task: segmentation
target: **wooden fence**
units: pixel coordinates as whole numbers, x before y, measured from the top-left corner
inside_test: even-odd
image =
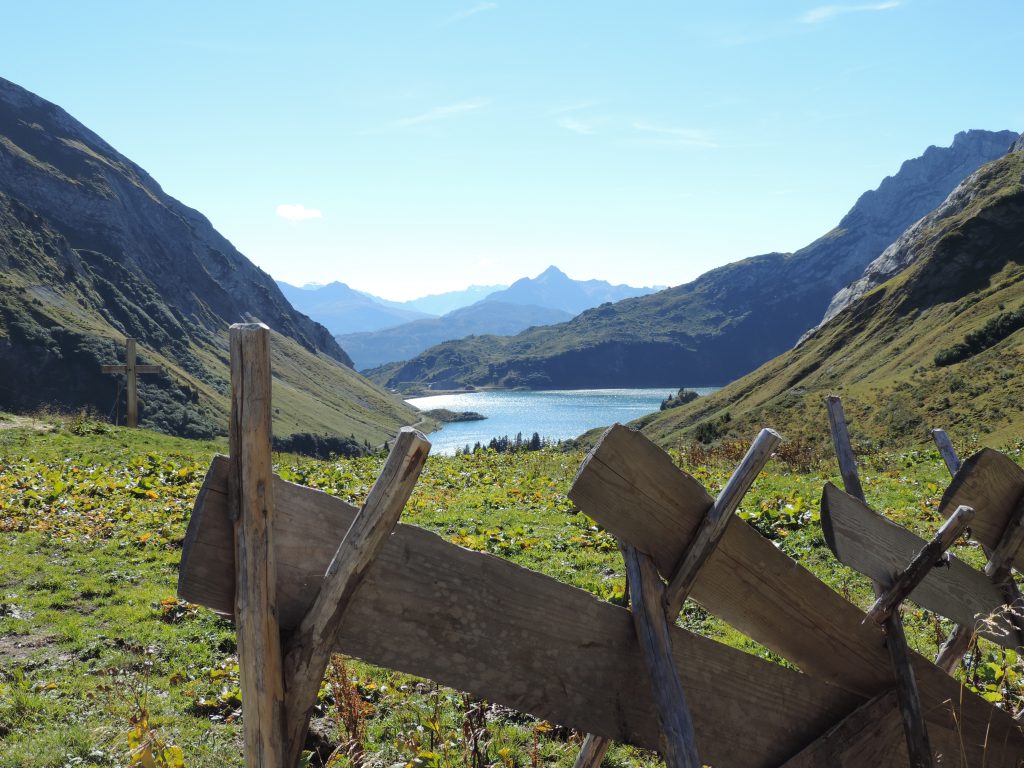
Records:
[[[628,570],[632,611],[603,602],[581,590],[490,555],[460,548],[423,529],[395,523],[424,462],[430,444],[416,432],[404,429],[363,509],[271,475],[269,461],[269,367],[263,363],[268,335],[263,327],[233,326],[231,456],[214,459],[200,493],[185,540],[178,589],[180,597],[235,617],[238,628],[248,766],[294,767],[328,657],[335,650],[447,685],[589,734],[577,765],[597,765],[610,738],[660,751],[670,768],[709,765],[724,768],[836,765],[907,766],[912,758],[886,637],[875,623],[733,514],[779,439],[770,429],[762,432],[717,500],[642,435],[620,426],[611,427],[582,465],[569,494],[576,504],[620,540]],[[1014,768],[1024,753],[1024,732],[1006,712],[968,692],[933,662],[904,649],[916,686],[927,759],[941,758],[943,764]],[[974,533],[997,546],[1002,534],[996,512],[1016,504],[1024,487],[1024,472],[1013,477],[995,458],[969,459],[948,493],[943,506],[978,508]],[[687,596],[800,669],[782,667],[674,626]],[[916,542],[905,541],[883,561],[891,568],[908,564]],[[823,505],[829,510],[852,507],[837,489],[826,489]],[[990,588],[952,618],[967,619],[966,609],[991,606],[996,594]],[[989,496],[974,497],[979,483]]]

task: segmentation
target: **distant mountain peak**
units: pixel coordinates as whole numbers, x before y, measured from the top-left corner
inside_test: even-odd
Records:
[[[555,277],[560,278],[569,279],[566,273],[553,264],[548,267],[542,273],[535,278],[537,280],[555,278]]]

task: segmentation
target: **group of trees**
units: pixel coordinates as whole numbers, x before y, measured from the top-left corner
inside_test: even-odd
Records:
[[[518,433],[513,439],[506,435],[493,438],[484,446],[479,440],[471,447],[467,444],[464,448],[458,449],[456,454],[471,454],[483,450],[491,450],[501,453],[509,453],[535,451],[551,444],[549,440],[543,439],[536,430],[529,439],[524,439],[522,432]]]

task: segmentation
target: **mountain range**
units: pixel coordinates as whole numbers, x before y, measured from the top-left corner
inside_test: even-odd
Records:
[[[1024,135],[1006,155],[978,169],[953,190],[941,204],[907,230],[866,269],[862,278],[838,295],[830,308],[830,318],[806,336],[800,344],[716,393],[676,408],[647,416],[636,425],[666,446],[697,438],[707,440],[746,435],[769,424],[794,441],[826,442],[829,434],[822,400],[829,393],[841,394],[856,444],[869,446],[881,440],[907,439],[928,440],[927,429],[943,427],[958,439],[996,445],[1019,444],[1024,423],[1024,379],[1020,376],[1024,359],[1024,307]]]
[[[574,280],[555,266],[550,266],[536,277],[519,279],[508,288],[491,292],[481,300],[448,313],[440,318],[416,321],[374,332],[337,335],[337,340],[351,356],[357,369],[363,370],[387,363],[406,360],[438,343],[486,334],[510,335],[531,327],[567,321],[584,309],[630,297],[650,294],[657,289],[615,285],[602,280]]]
[[[373,331],[432,316],[430,313],[402,307],[394,303],[385,303],[365,293],[351,288],[343,282],[333,282],[326,285],[314,287],[297,287],[278,280],[277,284],[283,294],[298,311],[312,318],[326,327],[333,336],[351,333]]]
[[[401,425],[417,421],[418,413],[353,372],[350,360],[325,327],[295,311],[269,276],[254,266],[199,213],[168,196],[146,172],[60,108],[6,80],[0,79],[0,332],[0,361],[9,373],[0,387],[0,409],[25,410],[47,405],[111,412],[117,389],[116,381],[100,372],[101,364],[120,362],[125,336],[138,339],[141,362],[162,364],[165,374],[140,378],[140,423],[175,434],[197,436],[224,432],[228,410],[228,325],[242,321],[262,321],[273,329],[275,432],[282,436],[299,432],[329,433],[378,444],[392,436]]]
[[[861,196],[836,227],[796,253],[772,253],[750,258],[710,271],[690,283],[647,295],[589,309],[567,323],[529,329],[511,337],[489,336],[439,344],[402,363],[388,365],[369,373],[372,379],[392,388],[448,388],[491,386],[541,388],[644,386],[712,386],[727,383],[791,348],[798,339],[821,320],[835,293],[851,282],[913,223],[939,205],[958,183],[983,164],[1000,157],[1017,138],[1016,132],[972,130],[957,134],[949,148],[929,147],[920,157],[904,162],[898,172]]]

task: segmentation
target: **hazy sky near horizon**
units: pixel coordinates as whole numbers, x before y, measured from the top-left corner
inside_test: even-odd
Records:
[[[957,131],[973,128],[1024,130],[1020,54],[1024,47],[1024,2],[931,0],[730,2],[475,0],[262,3],[212,2],[5,3],[0,75],[58,104],[148,171],[170,194],[200,211],[251,260],[277,278],[293,283],[340,281],[394,300],[481,284],[507,283],[555,264],[576,279],[598,278],[637,285],[677,285],[723,263],[765,252],[795,250],[831,229],[859,196],[932,144],[948,146]]]

